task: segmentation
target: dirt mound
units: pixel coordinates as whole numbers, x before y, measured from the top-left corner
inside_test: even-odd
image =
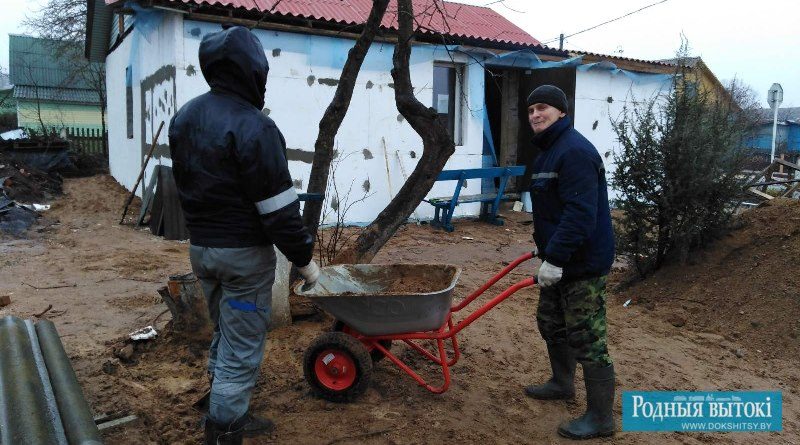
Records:
[[[4,189],[9,198],[24,203],[43,203],[51,200],[62,193],[62,178],[56,173],[48,173],[30,166],[14,159],[0,151],[0,177],[3,181],[0,187]]]
[[[65,191],[70,198],[55,202],[52,208],[53,214],[63,219],[83,219],[89,217],[106,220],[114,221],[113,215],[118,220],[129,192],[108,174],[77,179],[71,182],[70,187]],[[126,218],[127,223],[138,217],[141,200],[137,197],[130,206]]]
[[[691,330],[715,333],[748,346],[733,352],[738,356],[749,355],[773,358],[800,355],[800,267],[800,200],[776,199],[760,207],[744,212],[736,222],[737,228],[726,235],[708,250],[698,255],[686,265],[671,265],[625,291],[619,298],[632,299],[676,326]]]

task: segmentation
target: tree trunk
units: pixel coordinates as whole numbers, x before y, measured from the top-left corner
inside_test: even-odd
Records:
[[[207,303],[198,280],[192,272],[187,274],[170,276],[168,287],[157,290],[173,316],[170,329],[173,335],[185,340],[207,346],[210,342],[213,332],[213,325],[210,319]]]
[[[366,55],[377,32],[390,0],[374,0],[371,11],[363,30],[354,47],[350,49],[333,99],[324,114],[319,124],[319,133],[315,145],[315,149],[307,192],[325,194],[327,186],[334,145],[334,140],[349,107],[358,74]],[[325,201],[306,201],[304,206],[303,222],[314,234],[320,223],[322,207]]]
[[[454,143],[447,129],[439,123],[435,110],[424,105],[415,98],[409,68],[409,61],[414,30],[414,14],[411,0],[398,0],[398,40],[393,57],[393,68],[391,72],[395,85],[395,99],[398,110],[423,140],[423,153],[415,169],[398,193],[370,225],[365,228],[353,245],[339,254],[333,263],[369,263],[429,192],[448,159],[455,151]]]

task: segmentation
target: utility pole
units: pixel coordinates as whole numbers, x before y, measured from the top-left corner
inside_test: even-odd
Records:
[[[782,86],[778,83],[774,83],[768,92],[768,103],[773,110],[773,126],[771,150],[771,154],[770,163],[774,162],[776,147],[777,125],[777,120],[778,110],[783,98],[783,91]]]
[[[565,34],[561,33],[559,39],[559,50],[563,50],[564,40],[564,35]]]

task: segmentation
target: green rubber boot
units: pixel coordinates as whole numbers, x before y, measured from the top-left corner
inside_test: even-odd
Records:
[[[525,394],[532,398],[544,400],[573,399],[575,394],[574,381],[576,362],[574,357],[566,343],[560,343],[556,344],[548,344],[547,347],[552,371],[552,375],[551,379],[540,385],[531,385],[525,388]]]
[[[613,365],[598,368],[590,366],[584,366],[584,378],[586,387],[587,403],[586,412],[578,418],[561,424],[557,430],[560,435],[568,438],[581,440],[590,438],[612,436],[615,428],[612,410],[614,401],[614,370]]]

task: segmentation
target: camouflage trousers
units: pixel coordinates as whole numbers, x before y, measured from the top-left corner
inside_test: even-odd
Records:
[[[580,363],[603,367],[612,364],[607,348],[606,299],[606,276],[582,280],[562,282],[541,289],[537,313],[537,323],[541,335],[548,344],[567,343],[575,355],[576,360]]]

